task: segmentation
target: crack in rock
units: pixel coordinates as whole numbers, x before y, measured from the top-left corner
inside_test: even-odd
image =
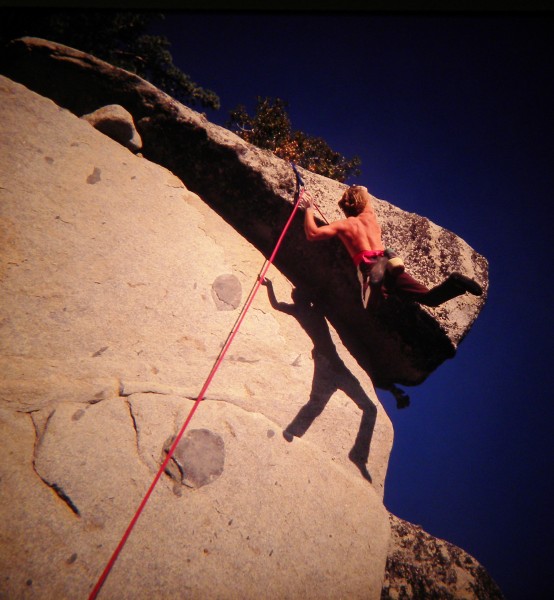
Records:
[[[71,499],[68,494],[64,491],[62,487],[56,483],[51,483],[47,481],[41,477],[42,481],[43,481],[56,492],[56,493],[79,518],[81,516],[80,511]]]
[[[133,411],[132,403],[128,400],[125,400],[128,407],[130,416],[135,433],[135,440],[137,456],[142,463],[149,468],[151,467],[142,455],[141,451],[140,436],[140,428],[138,424],[137,419]]]
[[[155,382],[135,381],[120,381],[119,397],[126,398],[139,394],[150,394],[166,396],[176,396],[194,402],[198,400],[198,391],[194,391],[188,388]],[[230,404],[248,413],[261,415],[266,418],[268,417],[259,411],[254,410],[250,410],[244,406],[244,397],[219,392],[218,394],[204,394],[202,401],[221,402]]]
[[[48,415],[45,420],[35,413],[31,413],[30,417],[32,421],[35,432],[35,441],[32,464],[34,472],[40,479],[43,483],[53,490],[56,494],[70,509],[76,516],[81,517],[79,509],[66,492],[61,485],[55,482],[51,482],[41,475],[36,466],[38,451],[46,433],[51,419],[55,412],[55,408]]]

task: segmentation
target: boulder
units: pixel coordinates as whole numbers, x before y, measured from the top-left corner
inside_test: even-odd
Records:
[[[83,119],[90,123],[95,128],[126,147],[133,152],[138,152],[142,147],[142,141],[136,129],[132,115],[121,106],[116,104],[112,104],[101,108],[91,113],[83,115]]]
[[[143,142],[143,155],[170,170],[267,257],[270,253],[289,215],[294,201],[295,177],[289,164],[245,142],[228,130],[210,123],[204,116],[184,106],[137,76],[71,48],[36,38],[24,38],[12,42],[4,54],[0,66],[2,72],[80,116],[110,104],[120,104],[132,115]],[[488,287],[488,265],[486,259],[453,233],[416,214],[405,212],[386,201],[374,198],[375,210],[382,224],[385,244],[395,248],[412,274],[428,286],[436,285],[451,271],[458,270],[478,281],[484,290],[482,297],[463,295],[433,309],[391,298],[377,311],[364,311],[360,303],[358,285],[353,266],[342,245],[336,240],[318,244],[307,244],[304,237],[301,212],[293,223],[275,265],[294,285],[308,288],[346,347],[377,386],[389,389],[396,383],[411,385],[419,384],[444,361],[453,357],[459,344],[468,333],[486,300]],[[343,184],[300,169],[306,186],[327,219],[339,218],[337,202],[345,188]]]

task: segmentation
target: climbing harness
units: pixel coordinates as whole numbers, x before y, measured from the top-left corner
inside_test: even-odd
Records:
[[[298,209],[305,191],[304,183],[295,165],[291,163],[293,169],[296,176],[296,186],[294,206],[292,212],[281,233],[269,258],[265,262],[251,291],[230,333],[185,421],[170,447],[164,460],[122,537],[92,591],[88,600],[94,600],[102,587],[140,516],[156,485],[164,472],[200,403],[203,399],[217,371],[236,335],[260,287],[263,283],[266,275],[273,262]]]

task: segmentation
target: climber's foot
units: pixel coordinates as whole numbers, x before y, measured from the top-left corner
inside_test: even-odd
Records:
[[[459,273],[455,272],[451,274],[450,279],[454,281],[464,292],[468,292],[473,295],[478,296],[482,295],[483,291],[480,285],[472,279]]]

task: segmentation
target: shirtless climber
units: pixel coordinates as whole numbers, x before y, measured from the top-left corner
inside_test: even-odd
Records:
[[[478,296],[482,294],[482,287],[473,280],[457,272],[452,273],[445,281],[430,289],[416,280],[404,270],[402,259],[391,250],[384,248],[381,237],[381,228],[375,215],[367,188],[360,186],[352,186],[347,189],[338,203],[347,218],[326,225],[318,226],[314,219],[313,202],[312,198],[306,194],[302,206],[305,210],[304,227],[306,236],[309,241],[319,241],[338,236],[346,248],[356,267],[361,286],[362,300],[365,309],[373,292],[380,291],[385,298],[391,293],[401,298],[415,301],[428,306],[435,307],[466,292]],[[378,297],[374,292],[373,297]]]

